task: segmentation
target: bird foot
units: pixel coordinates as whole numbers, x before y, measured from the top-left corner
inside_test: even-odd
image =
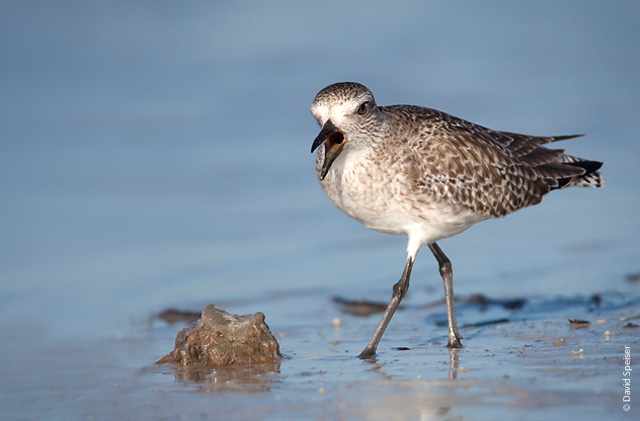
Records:
[[[376,353],[375,349],[371,349],[367,346],[358,356],[359,358],[363,360],[368,360],[372,361],[376,359]]]
[[[449,340],[447,346],[449,348],[463,348],[463,346],[461,342],[462,336],[458,334],[454,334],[449,336]]]

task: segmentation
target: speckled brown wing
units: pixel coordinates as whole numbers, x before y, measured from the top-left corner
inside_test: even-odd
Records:
[[[551,150],[540,145],[576,136],[554,137],[539,137],[496,131],[474,124],[439,111],[423,107],[400,105],[380,108],[391,123],[393,139],[406,139],[404,161],[408,180],[433,200],[437,200],[454,207],[461,207],[487,217],[502,217],[519,209],[539,203],[544,195],[552,189],[566,186],[577,178],[596,171],[600,164],[566,156],[563,150]],[[416,128],[414,133],[399,132],[401,126],[406,131],[408,127]],[[406,124],[407,120],[413,120],[415,124]]]

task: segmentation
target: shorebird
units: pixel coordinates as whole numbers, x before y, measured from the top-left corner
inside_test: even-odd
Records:
[[[379,343],[393,315],[408,289],[412,267],[417,253],[426,244],[437,259],[443,280],[448,323],[448,348],[461,348],[462,344],[456,321],[451,262],[435,241],[459,234],[480,221],[503,217],[520,209],[538,204],[549,191],[573,186],[600,187],[605,183],[598,170],[603,163],[565,155],[562,149],[549,149],[543,145],[580,136],[576,135],[540,137],[493,130],[430,108],[408,105],[377,106],[372,92],[361,83],[343,82],[327,86],[315,96],[310,110],[322,128],[313,142],[311,152],[316,151],[316,172],[323,191],[342,212],[369,228],[383,233],[407,235],[407,259],[401,278],[393,287],[392,297],[370,341],[359,356],[364,359],[374,358]]]

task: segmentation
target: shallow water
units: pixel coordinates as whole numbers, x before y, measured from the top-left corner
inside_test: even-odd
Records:
[[[640,314],[638,284],[626,277],[640,272],[637,129],[640,53],[637,48],[639,5],[629,1],[611,5],[579,2],[520,4],[509,2],[416,3],[381,7],[325,2],[321,7],[289,2],[228,4],[6,2],[0,15],[1,89],[0,213],[3,223],[0,238],[0,350],[8,362],[0,368],[0,408],[7,419],[125,418],[166,418],[222,415],[226,418],[277,418],[294,413],[304,418],[414,418],[457,419],[622,418],[622,356],[625,344],[638,351],[638,332],[618,319]],[[510,323],[462,328],[465,347],[453,356],[444,347],[444,307],[433,304],[443,297],[435,260],[425,251],[416,259],[410,293],[384,336],[377,365],[355,359],[370,337],[380,315],[361,318],[342,313],[332,297],[385,302],[403,268],[405,239],[371,232],[340,213],[324,196],[316,181],[310,145],[319,130],[308,109],[315,93],[330,82],[356,80],[370,86],[380,104],[411,103],[437,108],[492,128],[540,134],[587,133],[562,145],[573,155],[602,160],[608,187],[599,190],[573,189],[550,194],[541,205],[497,221],[488,221],[440,244],[454,264],[456,295],[462,300],[480,292],[493,299],[526,299],[527,305],[518,311],[459,304],[460,325],[508,318]],[[235,314],[264,312],[286,355],[277,373],[232,382],[218,372],[218,382],[193,380],[153,362],[171,350],[179,325],[166,325],[151,316],[169,307],[199,311],[210,301]],[[571,330],[566,318],[591,320],[588,330]],[[594,307],[593,294],[601,294],[602,307]],[[342,330],[331,327],[335,317],[342,319]],[[584,358],[569,357],[583,348]],[[561,336],[568,345],[552,345]]]

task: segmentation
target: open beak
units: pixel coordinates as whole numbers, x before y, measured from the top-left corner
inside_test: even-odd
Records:
[[[344,145],[344,135],[336,129],[331,120],[327,120],[327,121],[322,128],[319,134],[315,139],[312,146],[311,152],[314,152],[323,142],[325,145],[325,157],[321,171],[320,180],[324,179],[333,162],[339,155]]]

